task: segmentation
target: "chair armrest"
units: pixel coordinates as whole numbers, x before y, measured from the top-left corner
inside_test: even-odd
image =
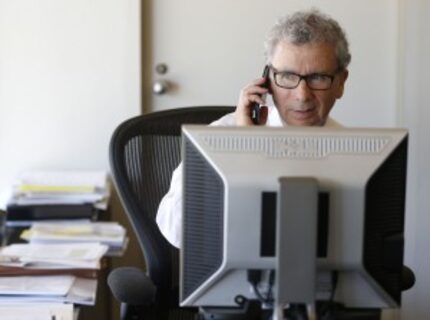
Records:
[[[411,288],[412,288],[415,283],[416,279],[413,271],[408,267],[404,265],[402,270],[401,281],[402,288],[400,289],[403,291],[405,291]]]
[[[120,302],[129,305],[138,305],[147,306],[151,304],[155,301],[156,291],[156,287],[148,276],[141,269],[134,267],[121,267],[110,272],[107,282],[114,297]]]

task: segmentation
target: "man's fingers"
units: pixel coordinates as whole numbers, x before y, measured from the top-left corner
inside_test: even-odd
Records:
[[[261,105],[264,105],[265,103],[265,99],[261,95],[257,95],[256,94],[248,96],[248,100],[253,103],[257,103]]]
[[[251,118],[252,112],[252,108],[256,103],[260,105],[265,105],[265,97],[269,90],[261,85],[265,84],[266,79],[262,77],[254,80],[249,84],[241,90],[239,99],[237,107],[235,112],[236,116],[236,123],[239,125],[252,125],[253,123]]]
[[[263,94],[268,92],[268,89],[262,86],[262,84],[258,83],[253,83],[243,89],[243,92],[246,93],[256,93]]]

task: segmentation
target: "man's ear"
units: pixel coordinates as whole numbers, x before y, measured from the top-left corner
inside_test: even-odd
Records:
[[[348,70],[346,68],[344,71],[340,72],[339,76],[338,74],[339,80],[337,81],[339,81],[337,90],[336,95],[336,99],[338,99],[342,97],[344,92],[344,86],[349,74]]]

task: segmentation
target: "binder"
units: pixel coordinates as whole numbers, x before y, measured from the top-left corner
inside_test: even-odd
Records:
[[[60,204],[46,205],[42,204],[38,205],[24,205],[8,204],[6,212],[6,221],[27,221],[50,220],[77,219],[88,219],[95,220],[98,215],[98,210],[91,204]]]

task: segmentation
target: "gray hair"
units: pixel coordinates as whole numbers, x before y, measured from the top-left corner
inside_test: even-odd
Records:
[[[276,47],[280,41],[287,41],[296,45],[300,45],[310,43],[330,43],[335,46],[338,63],[340,69],[346,69],[351,60],[351,56],[349,50],[349,45],[345,33],[337,21],[315,9],[305,11],[300,11],[282,18],[275,24],[269,33],[265,43],[265,56],[267,63],[269,63]]]

